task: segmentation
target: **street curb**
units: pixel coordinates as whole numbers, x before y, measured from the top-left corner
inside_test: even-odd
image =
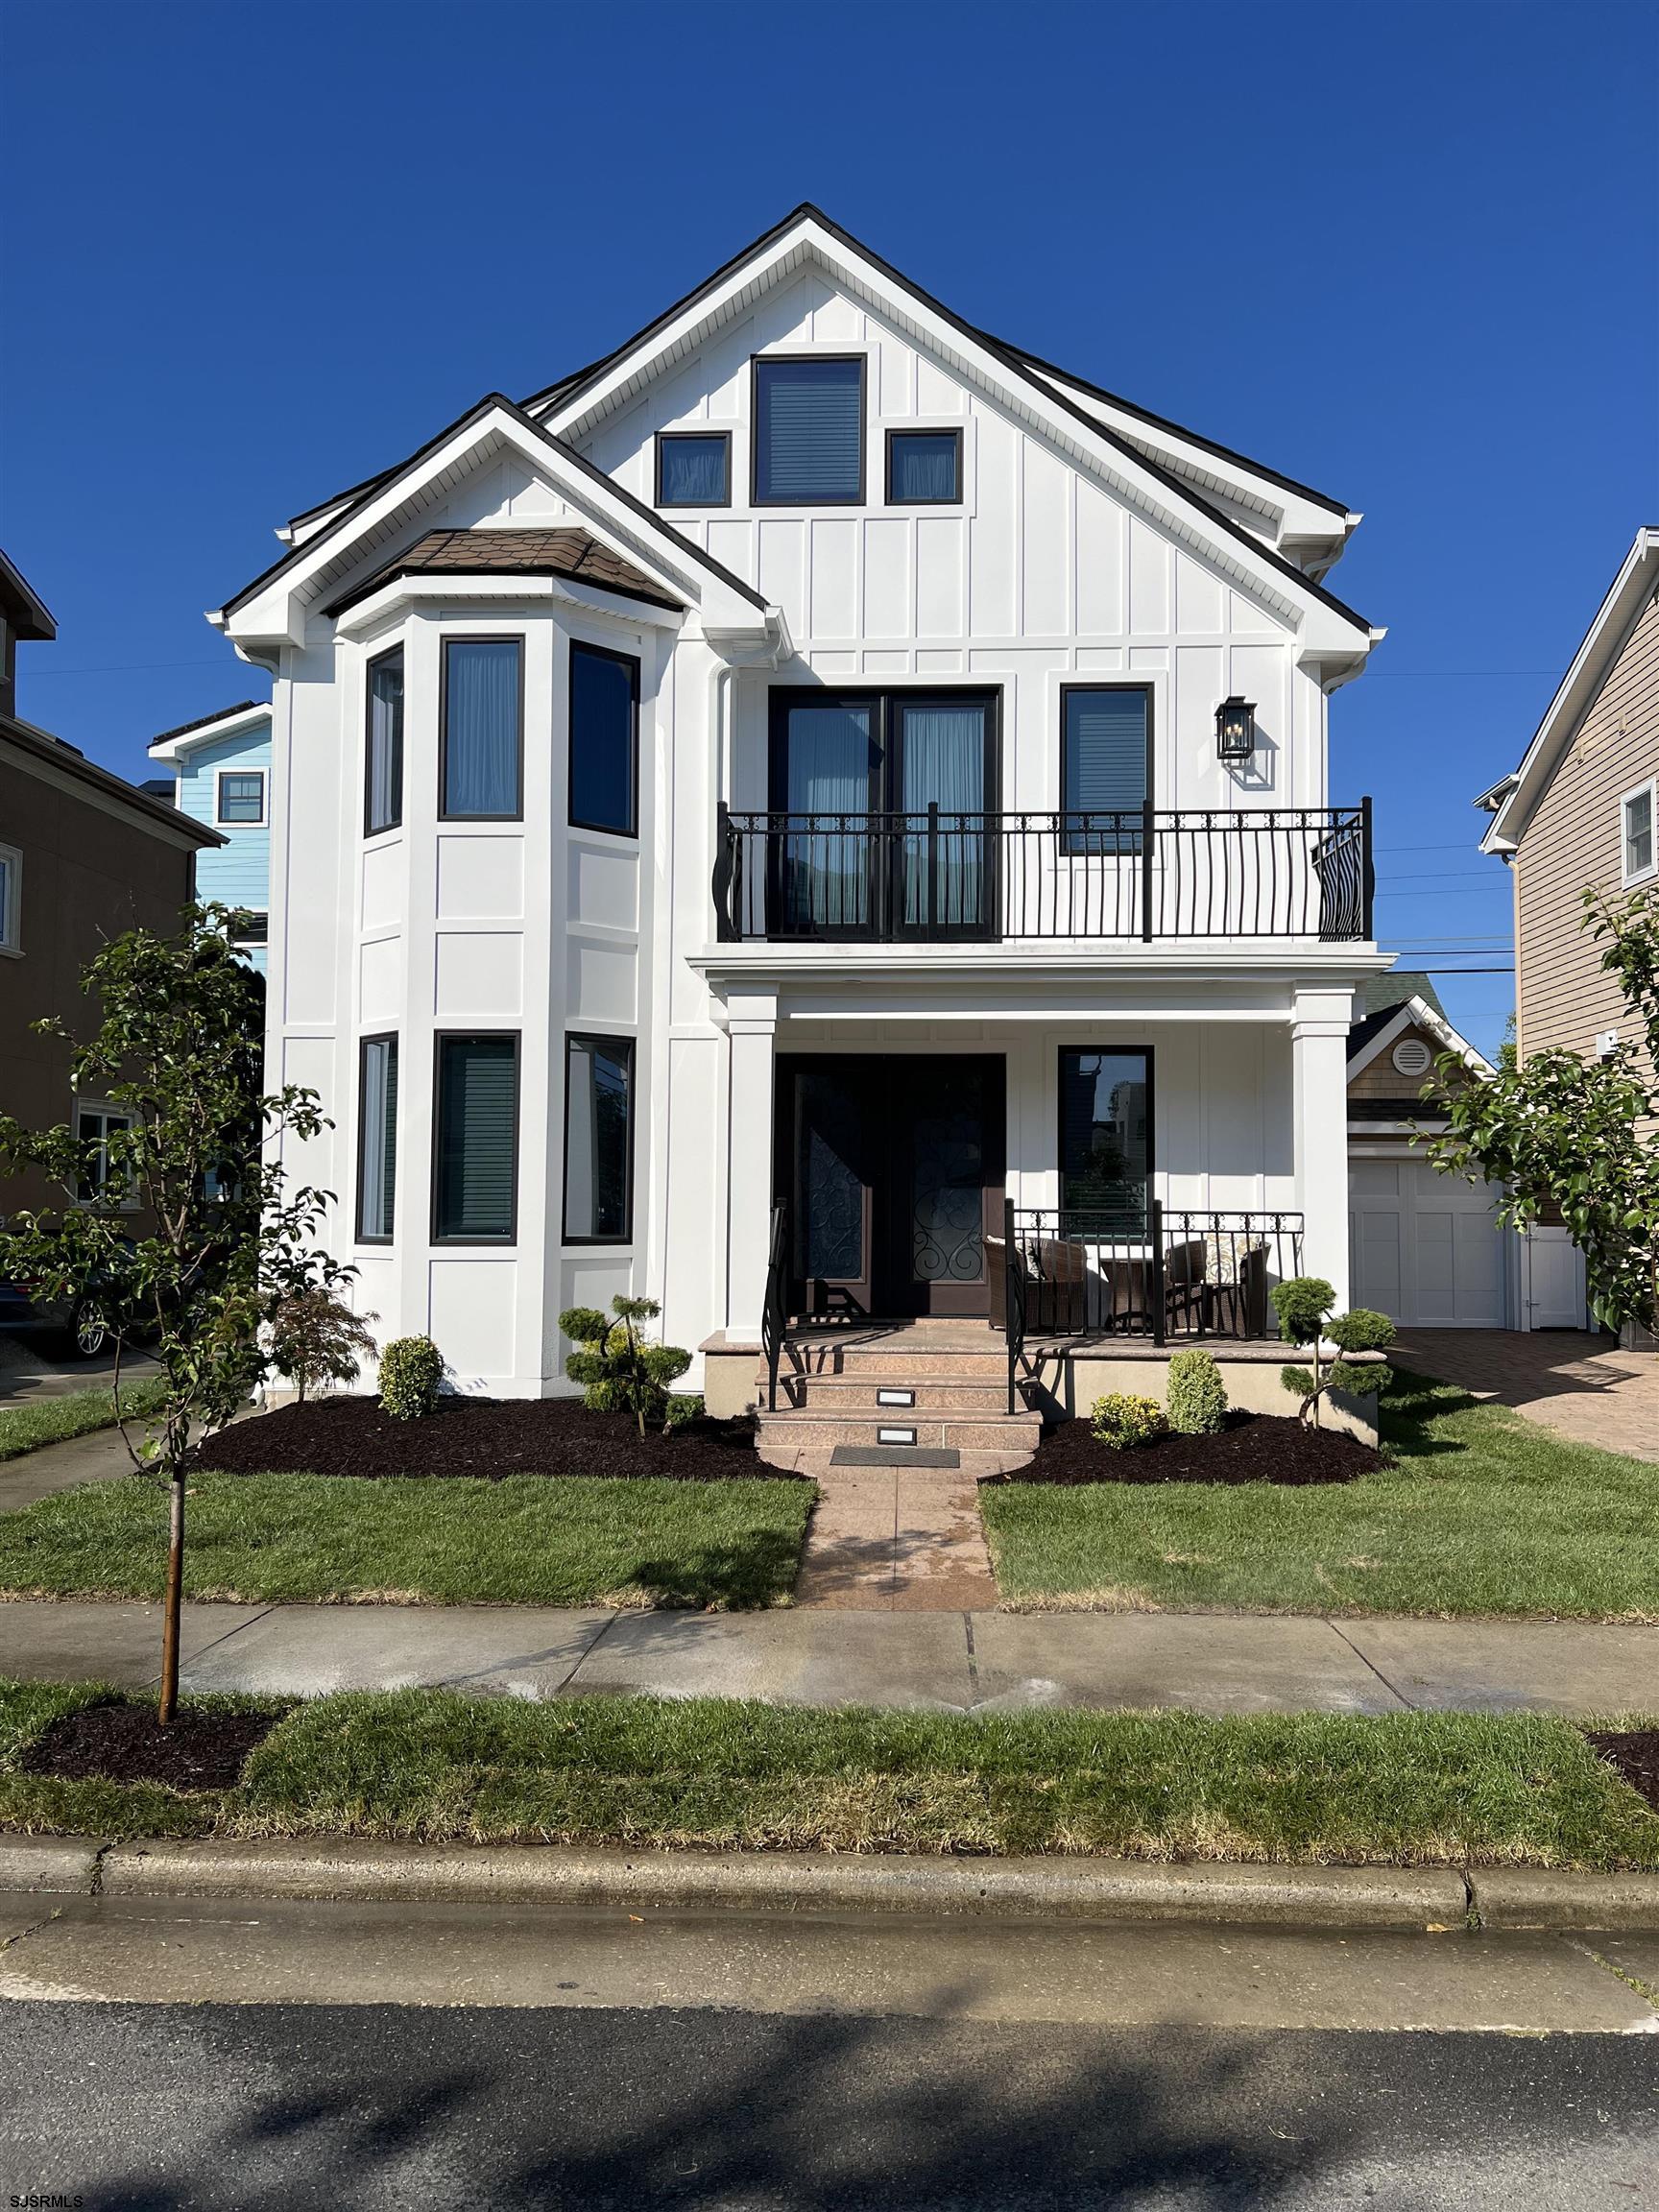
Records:
[[[751,1852],[638,1852],[558,1847],[388,1844],[353,1839],[204,1840],[103,1844],[92,1839],[0,1836],[0,1889],[140,1898],[185,1896],[269,1900],[479,1904],[563,1909],[712,1910],[1249,1926],[1299,1929],[1659,1931],[1659,1875],[1575,1874],[1548,1870],[1302,1866],[1049,1858],[999,1860]]]

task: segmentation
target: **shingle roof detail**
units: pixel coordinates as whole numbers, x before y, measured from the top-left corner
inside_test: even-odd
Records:
[[[686,604],[578,526],[546,529],[508,528],[442,529],[430,532],[325,610],[329,616],[337,615],[396,578],[415,574],[501,574],[559,576],[679,612]]]
[[[157,733],[147,742],[152,747],[165,743],[237,714],[259,710],[263,703],[251,700],[245,700]]]

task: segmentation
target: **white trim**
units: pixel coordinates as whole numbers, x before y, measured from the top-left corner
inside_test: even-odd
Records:
[[[147,749],[154,758],[178,761],[200,747],[252,729],[260,720],[269,725],[272,720],[272,707],[266,704],[229,711],[182,733],[151,741]]]
[[[126,1131],[132,1131],[136,1118],[131,1108],[101,1097],[83,1096],[77,1094],[73,1100],[74,1133],[77,1143],[81,1142],[80,1120],[83,1114],[89,1113],[101,1115],[120,1121]],[[116,1203],[115,1210],[127,1214],[138,1212],[140,1203],[136,1183],[130,1180],[126,1195]],[[108,1208],[102,1195],[89,1199],[81,1197],[78,1175],[74,1194],[74,1203],[80,1208]],[[105,1143],[108,1133],[107,1128],[103,1137],[93,1142]],[[107,1155],[104,1169],[107,1183],[108,1170]]]
[[[14,959],[24,956],[20,937],[21,895],[23,876],[23,855],[21,850],[10,844],[0,844],[0,863],[4,863],[8,872],[6,902],[0,909],[0,952]]]
[[[1496,1072],[1494,1066],[1422,998],[1415,996],[1402,1003],[1387,1022],[1348,1058],[1347,1070],[1350,1082],[1384,1049],[1390,1047],[1410,1026],[1422,1026],[1437,1039],[1444,1049],[1456,1053],[1475,1073],[1489,1077]]]
[[[214,827],[225,830],[243,830],[269,828],[269,776],[264,766],[222,766],[214,771]],[[223,812],[223,782],[227,776],[258,777],[260,789],[260,810],[256,821],[242,818],[227,819]]]
[[[1619,802],[1619,822],[1622,887],[1628,889],[1649,881],[1659,873],[1659,776],[1650,778],[1623,794]],[[1626,810],[1632,802],[1645,796],[1648,802],[1648,822],[1647,834],[1649,859],[1647,867],[1632,875],[1627,868],[1628,837],[1626,828]]]

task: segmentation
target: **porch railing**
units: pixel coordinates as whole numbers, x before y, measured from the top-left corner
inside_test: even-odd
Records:
[[[1007,1338],[1009,1410],[1015,1410],[1018,1380],[1033,1337],[1133,1336],[1163,1346],[1172,1341],[1273,1339],[1278,1332],[1268,1293],[1273,1285],[1302,1273],[1303,1213],[1171,1209],[1153,1199],[1142,1221],[1076,1211],[1018,1208],[1007,1201],[1004,1212],[1004,1314]]]
[[[1365,941],[1371,936],[1374,889],[1370,800],[1353,807],[963,813],[932,805],[921,812],[735,812],[720,805],[712,890],[722,941],[1112,941],[1245,937]]]
[[[767,1276],[762,1311],[761,1342],[767,1374],[767,1411],[777,1411],[779,1369],[788,1323],[786,1278],[788,1247],[788,1216],[786,1200],[774,1199],[771,1214]]]

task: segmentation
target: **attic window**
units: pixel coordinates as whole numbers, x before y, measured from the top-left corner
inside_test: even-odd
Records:
[[[664,433],[657,441],[657,504],[661,507],[727,507],[730,503],[731,436],[727,433]]]
[[[805,355],[754,359],[754,504],[758,505],[853,505],[862,503],[864,493],[864,356]]]

